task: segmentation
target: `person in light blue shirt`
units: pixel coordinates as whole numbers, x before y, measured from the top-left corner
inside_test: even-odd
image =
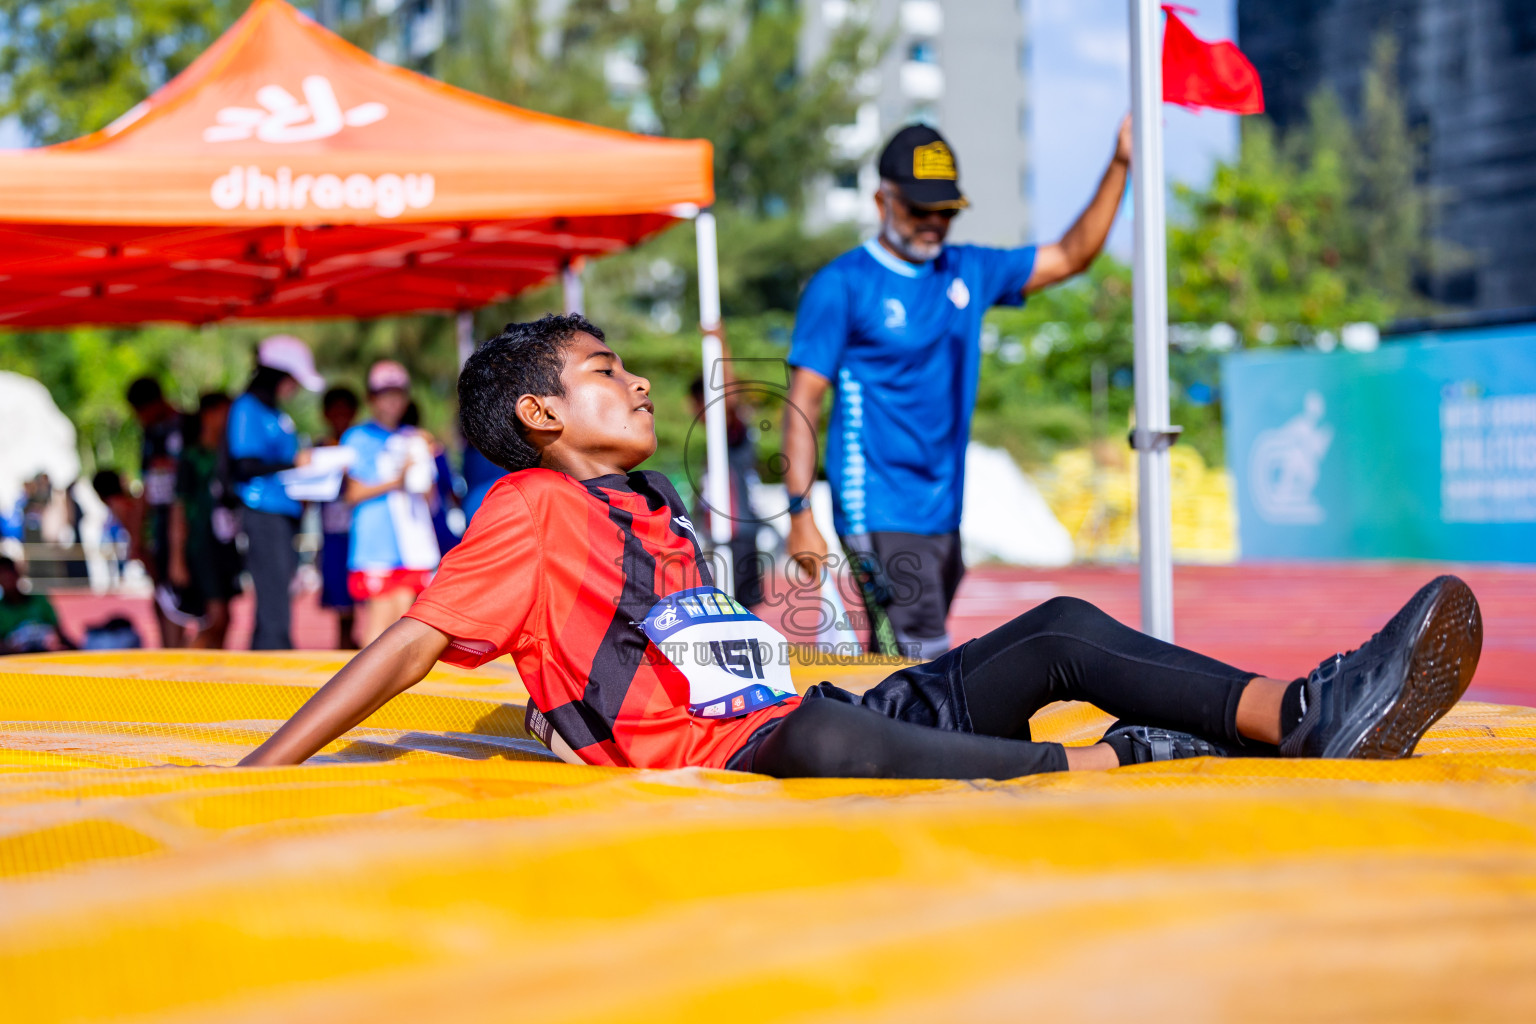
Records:
[[[309,451],[301,450],[293,421],[279,406],[301,388],[314,392],[322,390],[325,382],[314,369],[313,357],[306,343],[292,336],[276,335],[262,341],[257,352],[257,366],[248,389],[231,405],[226,436],[230,475],[244,508],[242,516],[247,542],[247,567],[254,583],[256,608],[252,650],[288,649],[292,646],[290,588],[297,566],[296,537],[303,505],[286,494],[277,473],[309,462]]]
[[[878,159],[881,185],[875,199],[882,223],[878,237],[834,260],[811,280],[801,298],[788,362],[793,368],[783,430],[790,522],[787,550],[813,573],[826,563],[828,548],[809,507],[809,493],[818,463],[816,429],[826,391],[835,390],[824,463],[833,498],[834,522],[865,603],[874,650],[928,660],[950,649],[947,615],[963,573],[959,529],[964,491],[964,466],[981,360],[980,337],[984,314],[993,305],[1022,305],[1028,294],[1084,271],[1103,247],[1125,189],[1131,146],[1128,117],[1120,127],[1115,153],[1088,207],[1056,244],[1009,249],[944,244],[952,219],[969,204],[959,188],[957,160],[944,138],[930,126],[912,125],[894,135]]]
[[[385,359],[369,368],[367,401],[373,420],[348,429],[340,443],[356,453],[345,484],[345,498],[353,507],[348,566],[348,586],[353,599],[363,604],[360,643],[365,647],[403,615],[431,580],[441,554],[427,496],[435,486],[434,458],[431,439],[416,427],[403,423],[410,401],[408,372],[400,363]]]

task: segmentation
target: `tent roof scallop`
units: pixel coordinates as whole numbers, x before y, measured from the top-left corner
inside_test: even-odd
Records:
[[[550,277],[567,259],[622,250],[712,199],[712,152],[708,141],[652,138],[568,121],[495,102],[377,60],[278,0],[256,0],[235,25],[177,78],[105,129],[57,146],[0,154],[0,327],[173,320],[203,322],[229,317],[373,316],[431,309],[467,309],[506,297]]]

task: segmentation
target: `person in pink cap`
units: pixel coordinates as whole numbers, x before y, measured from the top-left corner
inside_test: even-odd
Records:
[[[287,494],[278,473],[309,462],[309,451],[301,449],[293,420],[279,407],[301,389],[319,393],[325,382],[315,370],[313,355],[304,340],[288,335],[274,335],[263,340],[258,347],[255,371],[247,390],[231,405],[226,438],[230,476],[243,507],[243,525],[248,544],[247,565],[255,588],[256,612],[251,646],[255,651],[292,648],[290,587],[299,562],[294,543],[303,505]]]
[[[428,501],[436,479],[431,438],[419,429],[401,424],[409,402],[410,375],[400,363],[386,359],[371,366],[367,381],[367,401],[373,420],[347,430],[340,442],[357,453],[345,484],[345,499],[354,506],[348,564],[348,587],[354,599],[363,604],[360,642],[366,646],[405,613],[430,581],[441,558]]]

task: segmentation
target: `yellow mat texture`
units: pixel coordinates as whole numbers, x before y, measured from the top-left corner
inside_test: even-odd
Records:
[[[643,772],[554,763],[522,730],[523,690],[504,663],[473,673],[442,669],[301,769],[228,768],[344,662],[344,654],[139,653],[41,655],[0,659],[0,1021],[586,1021],[1447,1020],[1536,1020],[1536,710],[1463,703],[1403,763],[1194,760],[1000,783],[791,781],[712,771]],[[1096,739],[1108,718],[1087,705],[1052,705],[1034,720],[1036,736],[1076,743]],[[797,673],[802,686],[826,677],[859,689],[888,670],[835,665]]]

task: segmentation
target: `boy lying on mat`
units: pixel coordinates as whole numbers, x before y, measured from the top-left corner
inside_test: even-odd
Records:
[[[994,779],[1194,756],[1403,757],[1464,692],[1477,665],[1482,629],[1478,603],[1464,581],[1446,575],[1427,583],[1373,638],[1291,682],[1265,678],[1141,634],[1081,600],[1057,597],[933,661],[897,671],[860,697],[824,682],[796,696],[779,634],[717,589],[683,501],[662,473],[635,470],[657,446],[648,380],[627,370],[597,328],[580,316],[551,317],[509,326],[470,357],[458,382],[463,434],[485,456],[511,472],[490,491],[466,535],[407,614],[353,659],[242,765],[299,764],[423,678],[439,659],[470,668],[510,653],[531,698],[530,728],[554,750],[579,763],[647,768],[715,767],[789,776]],[[1083,700],[1121,718],[1095,746],[1075,747],[1030,741],[1030,715],[1055,700]]]

